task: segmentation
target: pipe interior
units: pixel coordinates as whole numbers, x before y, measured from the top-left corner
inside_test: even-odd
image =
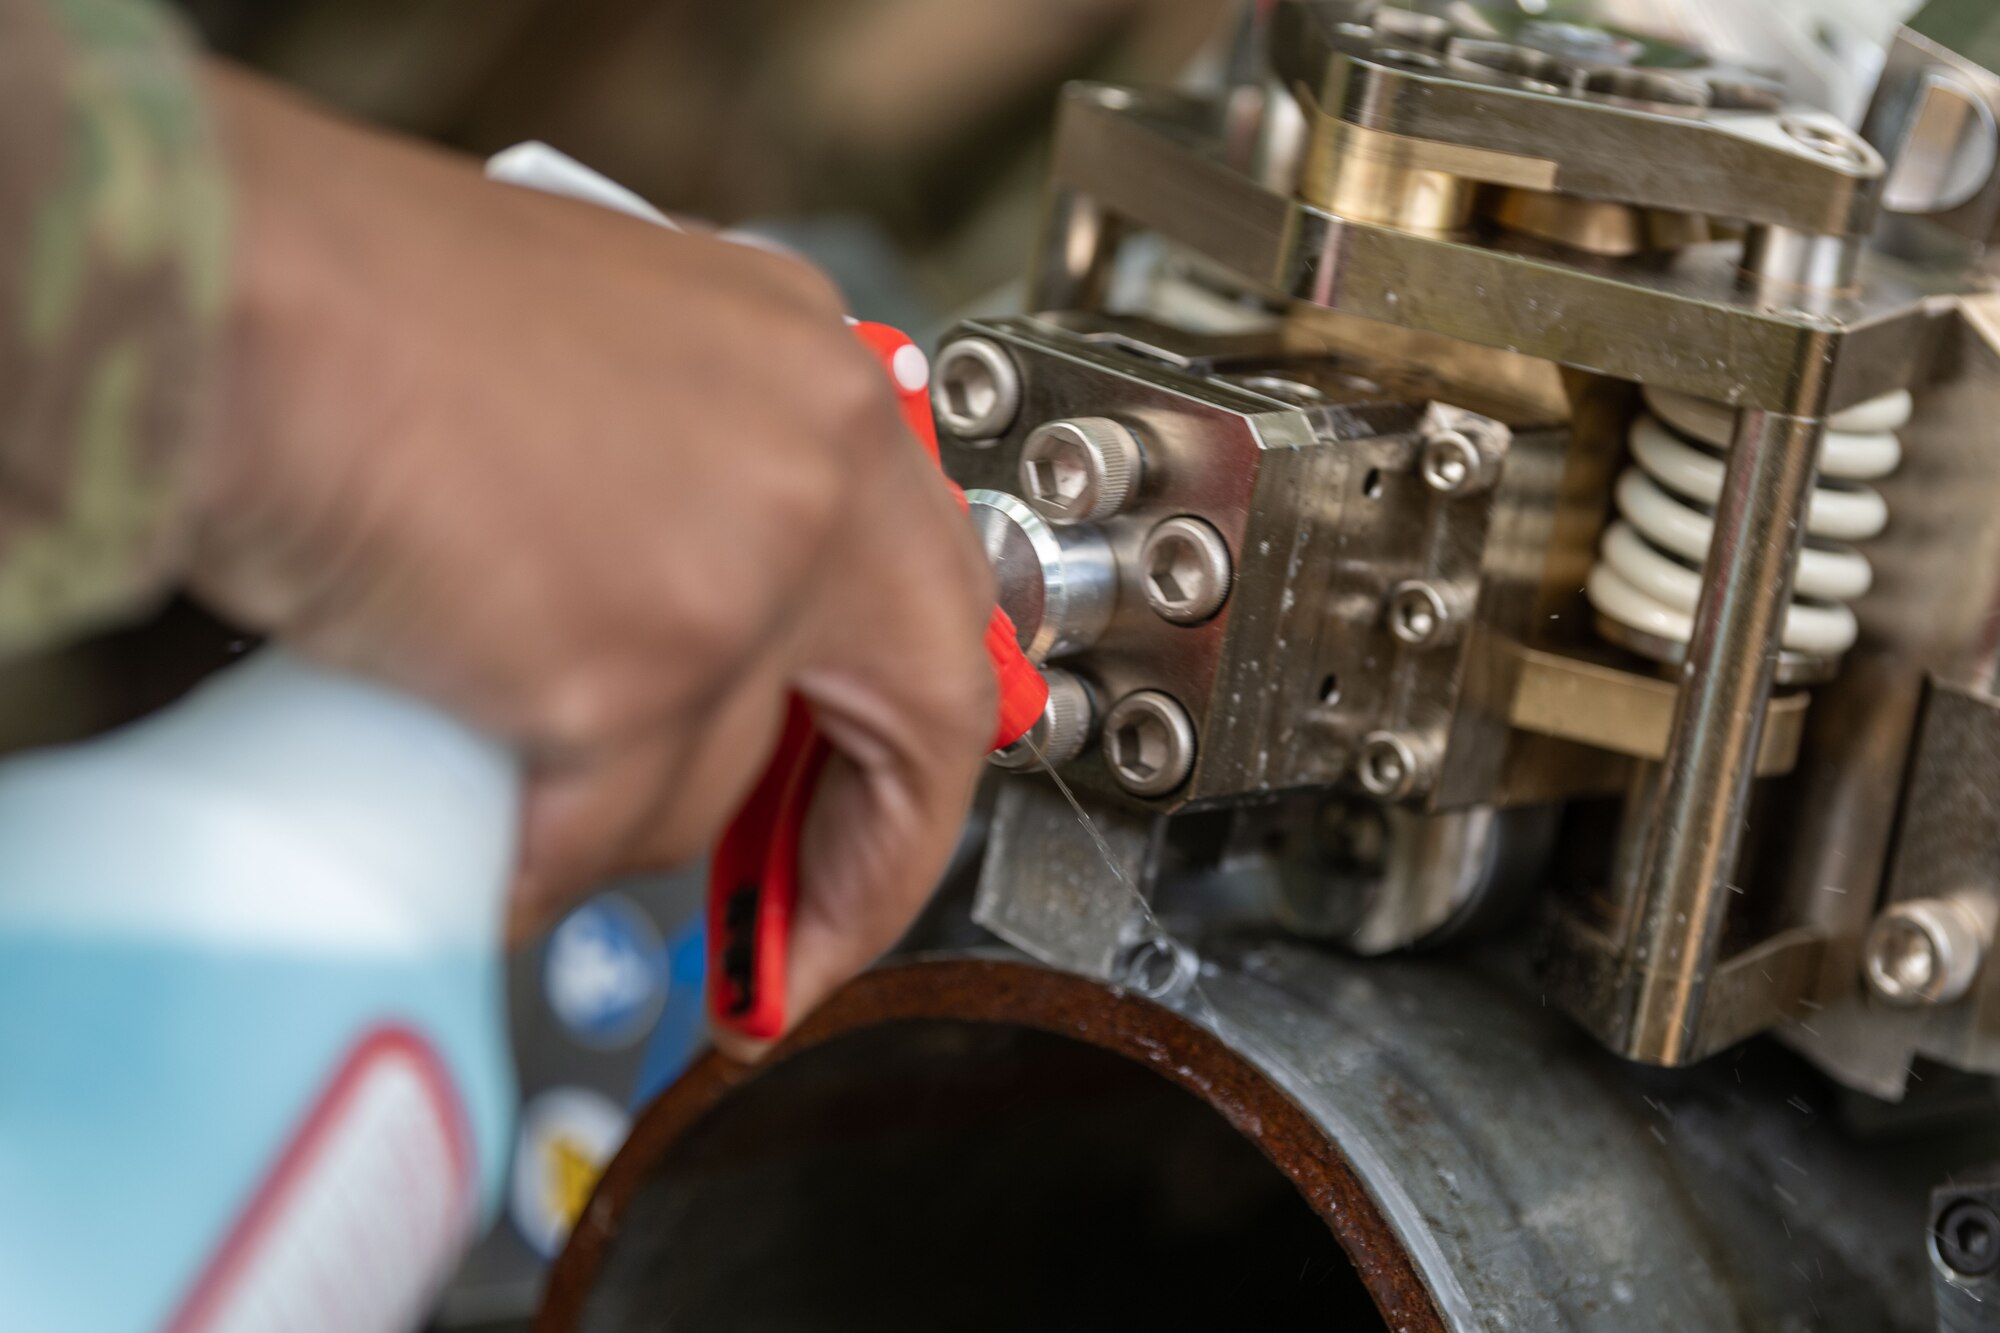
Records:
[[[798,1054],[736,1089],[665,1153],[623,1216],[580,1324],[587,1333],[658,1333],[717,1330],[1327,1327],[1363,1333],[1387,1328],[1335,1237],[1282,1173],[1207,1104],[1144,1067],[1093,1046],[1021,1027],[929,1019],[900,1021],[850,1033]]]

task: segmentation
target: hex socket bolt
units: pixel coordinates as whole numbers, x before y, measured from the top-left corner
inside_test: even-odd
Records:
[[[1420,580],[1408,580],[1392,589],[1385,608],[1387,623],[1393,637],[1408,645],[1421,646],[1441,641],[1453,627],[1449,608],[1435,587]]]
[[[935,419],[949,432],[970,443],[987,444],[1007,430],[1019,412],[1021,389],[1018,370],[1008,353],[989,339],[970,337],[956,340],[940,350],[933,367],[931,391]]]
[[[1032,505],[1052,522],[1069,523],[1103,520],[1123,510],[1137,489],[1142,463],[1141,447],[1133,433],[1114,420],[1097,416],[1052,421],[1036,427],[1024,443],[1019,466],[1020,486]]]
[[[1400,800],[1412,793],[1425,775],[1424,761],[1415,748],[1403,738],[1393,733],[1378,731],[1364,737],[1357,757],[1355,773],[1360,785],[1371,795],[1384,800]]]
[[[1195,761],[1196,739],[1193,724],[1183,707],[1169,695],[1157,690],[1141,690],[1123,697],[1107,714],[1103,726],[1103,743],[1111,773],[1121,786],[1135,795],[1150,797],[1165,795],[1183,784],[1191,773]]]
[[[1189,516],[1176,516],[1155,526],[1144,541],[1139,559],[1146,603],[1160,616],[1174,624],[1191,625],[1206,621],[1218,612],[1228,596],[1232,579],[1232,566],[1227,545],[1219,533],[1205,521]]]
[[[1864,975],[1873,993],[1890,1003],[1907,1006],[1947,1004],[1965,995],[1978,975],[1992,931],[1980,911],[1960,896],[1943,896],[1899,901],[1886,908],[1870,927],[1863,945]]]
[[[1042,673],[1048,688],[1048,699],[1041,717],[1025,736],[1012,744],[989,753],[989,763],[1007,771],[1022,771],[1038,768],[1044,763],[1053,768],[1076,758],[1089,742],[1095,721],[1095,706],[1088,686],[1074,673],[1058,668],[1047,668]]]
[[[1947,1206],[1938,1216],[1931,1230],[1936,1257],[1958,1277],[1969,1279],[1985,1277],[2000,1267],[2000,1214],[1983,1198],[1961,1198]]]
[[[1481,489],[1489,478],[1483,458],[1475,443],[1459,430],[1443,430],[1428,436],[1423,442],[1419,457],[1419,471],[1427,486],[1442,494],[1470,493]]]

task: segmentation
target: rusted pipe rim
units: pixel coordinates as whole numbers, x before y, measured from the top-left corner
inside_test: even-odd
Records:
[[[1405,1249],[1339,1148],[1304,1111],[1243,1056],[1211,1033],[1164,1007],[1078,976],[1018,961],[977,958],[910,961],[867,974],[838,993],[756,1066],[744,1066],[710,1052],[642,1112],[623,1148],[609,1165],[551,1274],[535,1333],[574,1333],[616,1231],[655,1163],[738,1087],[754,1081],[765,1068],[840,1036],[899,1020],[936,1019],[1011,1025],[1047,1032],[1109,1051],[1145,1066],[1202,1100],[1263,1153],[1335,1235],[1389,1327],[1414,1333],[1445,1333],[1447,1326]]]

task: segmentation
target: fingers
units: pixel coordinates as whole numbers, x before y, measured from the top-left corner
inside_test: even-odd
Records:
[[[786,992],[787,1028],[795,1027],[830,995],[894,946],[923,908],[959,836],[965,806],[970,800],[974,775],[964,764],[943,765],[939,782],[914,781],[894,764],[864,764],[836,751],[822,771],[807,818],[800,854],[801,884],[791,923]],[[771,1044],[719,1027],[711,1034],[718,1049],[743,1062],[758,1059]]]
[[[605,879],[671,779],[673,747],[649,741],[536,775],[531,781],[524,812],[522,857],[510,903],[509,935],[518,940],[533,934],[580,888]]]
[[[987,571],[960,514],[926,461],[919,466],[895,469],[876,489],[882,511],[866,505],[844,551],[842,590],[822,611],[821,635],[796,682],[834,750],[810,807],[801,853],[800,897],[793,916],[787,995],[787,1020],[794,1024],[896,942],[926,903],[959,836],[994,722],[993,686],[980,635],[992,601]],[[744,1058],[758,1054],[758,1045],[725,1033],[716,1038],[724,1050]]]
[[[745,672],[737,688],[686,723],[677,719],[623,745],[594,747],[579,754],[544,760],[533,767],[525,804],[522,853],[510,904],[510,935],[519,940],[545,925],[580,894],[616,876],[677,866],[697,857],[748,792],[775,745],[789,689],[783,669],[767,664]]]
[[[914,781],[888,767],[869,769],[843,759],[829,764],[808,822],[805,849],[807,871],[795,920],[788,984],[789,1011],[795,1022],[816,1007],[833,991],[874,962],[902,936],[928,900],[958,838],[977,773],[976,750],[968,763],[937,764],[931,773]]]

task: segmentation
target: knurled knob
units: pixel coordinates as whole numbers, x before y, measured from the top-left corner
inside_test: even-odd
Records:
[[[1139,442],[1129,429],[1109,418],[1083,417],[1048,422],[1036,428],[1025,441],[1020,460],[1021,490],[1035,508],[1054,523],[1074,523],[1100,520],[1120,512],[1132,498],[1137,486],[1143,458]]]
[[[1046,668],[1043,673],[1049,692],[1043,714],[1024,740],[992,753],[991,760],[996,766],[1011,770],[1029,770],[1039,768],[1044,760],[1052,767],[1067,763],[1082,752],[1091,736],[1095,712],[1088,688],[1078,676],[1060,668]]]

